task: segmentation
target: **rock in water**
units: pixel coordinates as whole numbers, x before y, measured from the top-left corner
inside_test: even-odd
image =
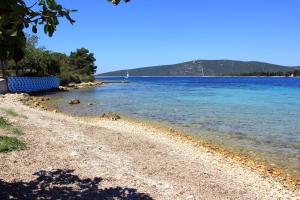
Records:
[[[102,118],[105,118],[115,121],[121,118],[118,114],[110,112],[106,113],[105,112],[102,116]]]
[[[69,103],[71,105],[80,104],[80,100],[76,99],[72,99]]]

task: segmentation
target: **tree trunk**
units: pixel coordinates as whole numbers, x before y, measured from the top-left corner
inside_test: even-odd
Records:
[[[19,76],[19,67],[18,62],[15,62],[16,68],[16,76]]]
[[[6,89],[8,92],[8,82],[6,74],[5,69],[7,62],[4,60],[0,60],[0,70],[2,73],[3,78],[5,79],[6,85]]]
[[[5,62],[2,60],[0,60],[0,67],[1,73],[0,73],[4,79],[6,79],[5,66]]]

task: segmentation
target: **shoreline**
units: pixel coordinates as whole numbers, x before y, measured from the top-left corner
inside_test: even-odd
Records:
[[[192,77],[199,78],[300,78],[300,76],[291,77],[287,76],[132,76],[130,77],[140,78],[138,77],[147,78],[194,78]],[[94,77],[99,78],[119,78],[123,76],[105,76],[97,75]]]
[[[31,108],[24,104],[24,99],[31,98],[20,95],[10,95],[12,100],[5,99],[2,103],[0,97],[0,108],[10,108],[25,114],[28,118],[17,122],[28,131],[23,137],[28,141],[30,146],[28,150],[0,156],[5,158],[8,170],[4,174],[0,170],[0,176],[10,180],[29,178],[31,166],[39,162],[42,168],[51,169],[56,166],[73,168],[84,177],[100,175],[107,178],[108,184],[114,184],[109,180],[116,180],[117,184],[125,187],[134,185],[138,182],[136,188],[144,193],[152,195],[158,199],[198,199],[198,197],[216,199],[225,198],[245,199],[249,198],[268,199],[272,198],[285,199],[292,199],[300,195],[298,188],[293,187],[274,177],[265,175],[254,167],[248,166],[243,163],[244,159],[236,160],[230,157],[230,154],[224,152],[219,148],[193,137],[180,132],[169,130],[143,121],[124,118],[114,121],[97,117],[81,117],[73,116],[53,110],[42,108],[42,106]],[[32,163],[25,168],[17,165],[25,159],[24,163]],[[14,163],[14,159],[18,159],[18,154],[21,154],[18,163]],[[155,184],[149,188],[148,184]],[[111,155],[113,159],[107,160]],[[28,133],[30,139],[26,139]],[[43,159],[47,160],[45,165]],[[31,123],[32,119],[36,123]],[[9,155],[14,155],[11,159]]]
[[[263,175],[274,179],[281,182],[287,187],[293,190],[299,190],[300,186],[300,180],[298,177],[294,178],[294,177],[288,174],[282,169],[260,160],[258,160],[248,155],[242,153],[237,150],[229,149],[223,145],[215,143],[208,141],[200,136],[194,135],[181,131],[171,128],[166,127],[161,124],[157,122],[153,122],[145,120],[129,118],[129,117],[122,115],[120,120],[125,122],[136,126],[140,126],[147,129],[153,129],[159,134],[167,135],[169,137],[175,140],[178,140],[184,143],[187,143],[198,148],[204,148],[208,152],[232,159],[235,162],[251,169],[255,170],[259,172]],[[96,122],[100,120],[100,117],[92,116],[81,116],[71,115],[61,112],[62,113],[68,116],[71,116],[88,122],[92,120]]]
[[[237,150],[227,148],[223,145],[209,141],[205,139],[200,136],[194,135],[168,127],[160,123],[142,119],[131,118],[127,116],[122,115],[120,120],[134,125],[139,126],[146,128],[153,129],[157,132],[168,136],[176,140],[180,140],[185,143],[189,143],[194,146],[198,148],[204,148],[210,152],[229,158],[238,163],[255,170],[265,176],[273,178],[283,183],[284,185],[293,190],[299,190],[300,186],[300,178],[292,176],[277,166],[272,165],[264,161],[256,159],[252,156],[242,153],[236,149]],[[78,119],[88,122],[92,120],[96,123],[103,118],[99,117],[86,115],[77,115],[65,113],[59,110],[54,104],[50,104],[46,101],[39,101],[42,105],[41,109],[48,110],[54,110],[55,112],[59,112],[67,116],[71,116]]]

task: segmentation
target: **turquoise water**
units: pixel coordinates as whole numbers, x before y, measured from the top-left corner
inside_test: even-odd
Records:
[[[263,160],[279,166],[290,173],[300,175],[300,79],[296,78],[222,78],[188,77],[167,77],[163,78],[145,77],[134,77],[129,79],[130,84],[109,84],[103,87],[93,89],[81,90],[58,94],[58,107],[64,112],[87,115],[99,115],[104,112],[111,111],[123,114],[130,117],[149,120],[173,127],[224,145],[229,148],[233,148]],[[79,98],[82,103],[77,106],[68,106],[68,101],[73,98]],[[94,103],[90,107],[88,103]]]

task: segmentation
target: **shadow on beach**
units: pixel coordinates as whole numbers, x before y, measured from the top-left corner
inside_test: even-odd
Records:
[[[117,187],[100,189],[100,183],[102,179],[97,177],[92,179],[81,179],[76,175],[73,174],[74,170],[63,170],[59,169],[52,171],[40,171],[34,174],[38,177],[34,180],[27,182],[22,182],[24,181],[9,183],[4,181],[0,179],[0,200],[15,199],[83,199],[107,199],[138,200],[140,199],[145,200],[151,200],[152,198],[146,194],[142,193],[138,193],[136,189],[130,188],[125,188]]]

